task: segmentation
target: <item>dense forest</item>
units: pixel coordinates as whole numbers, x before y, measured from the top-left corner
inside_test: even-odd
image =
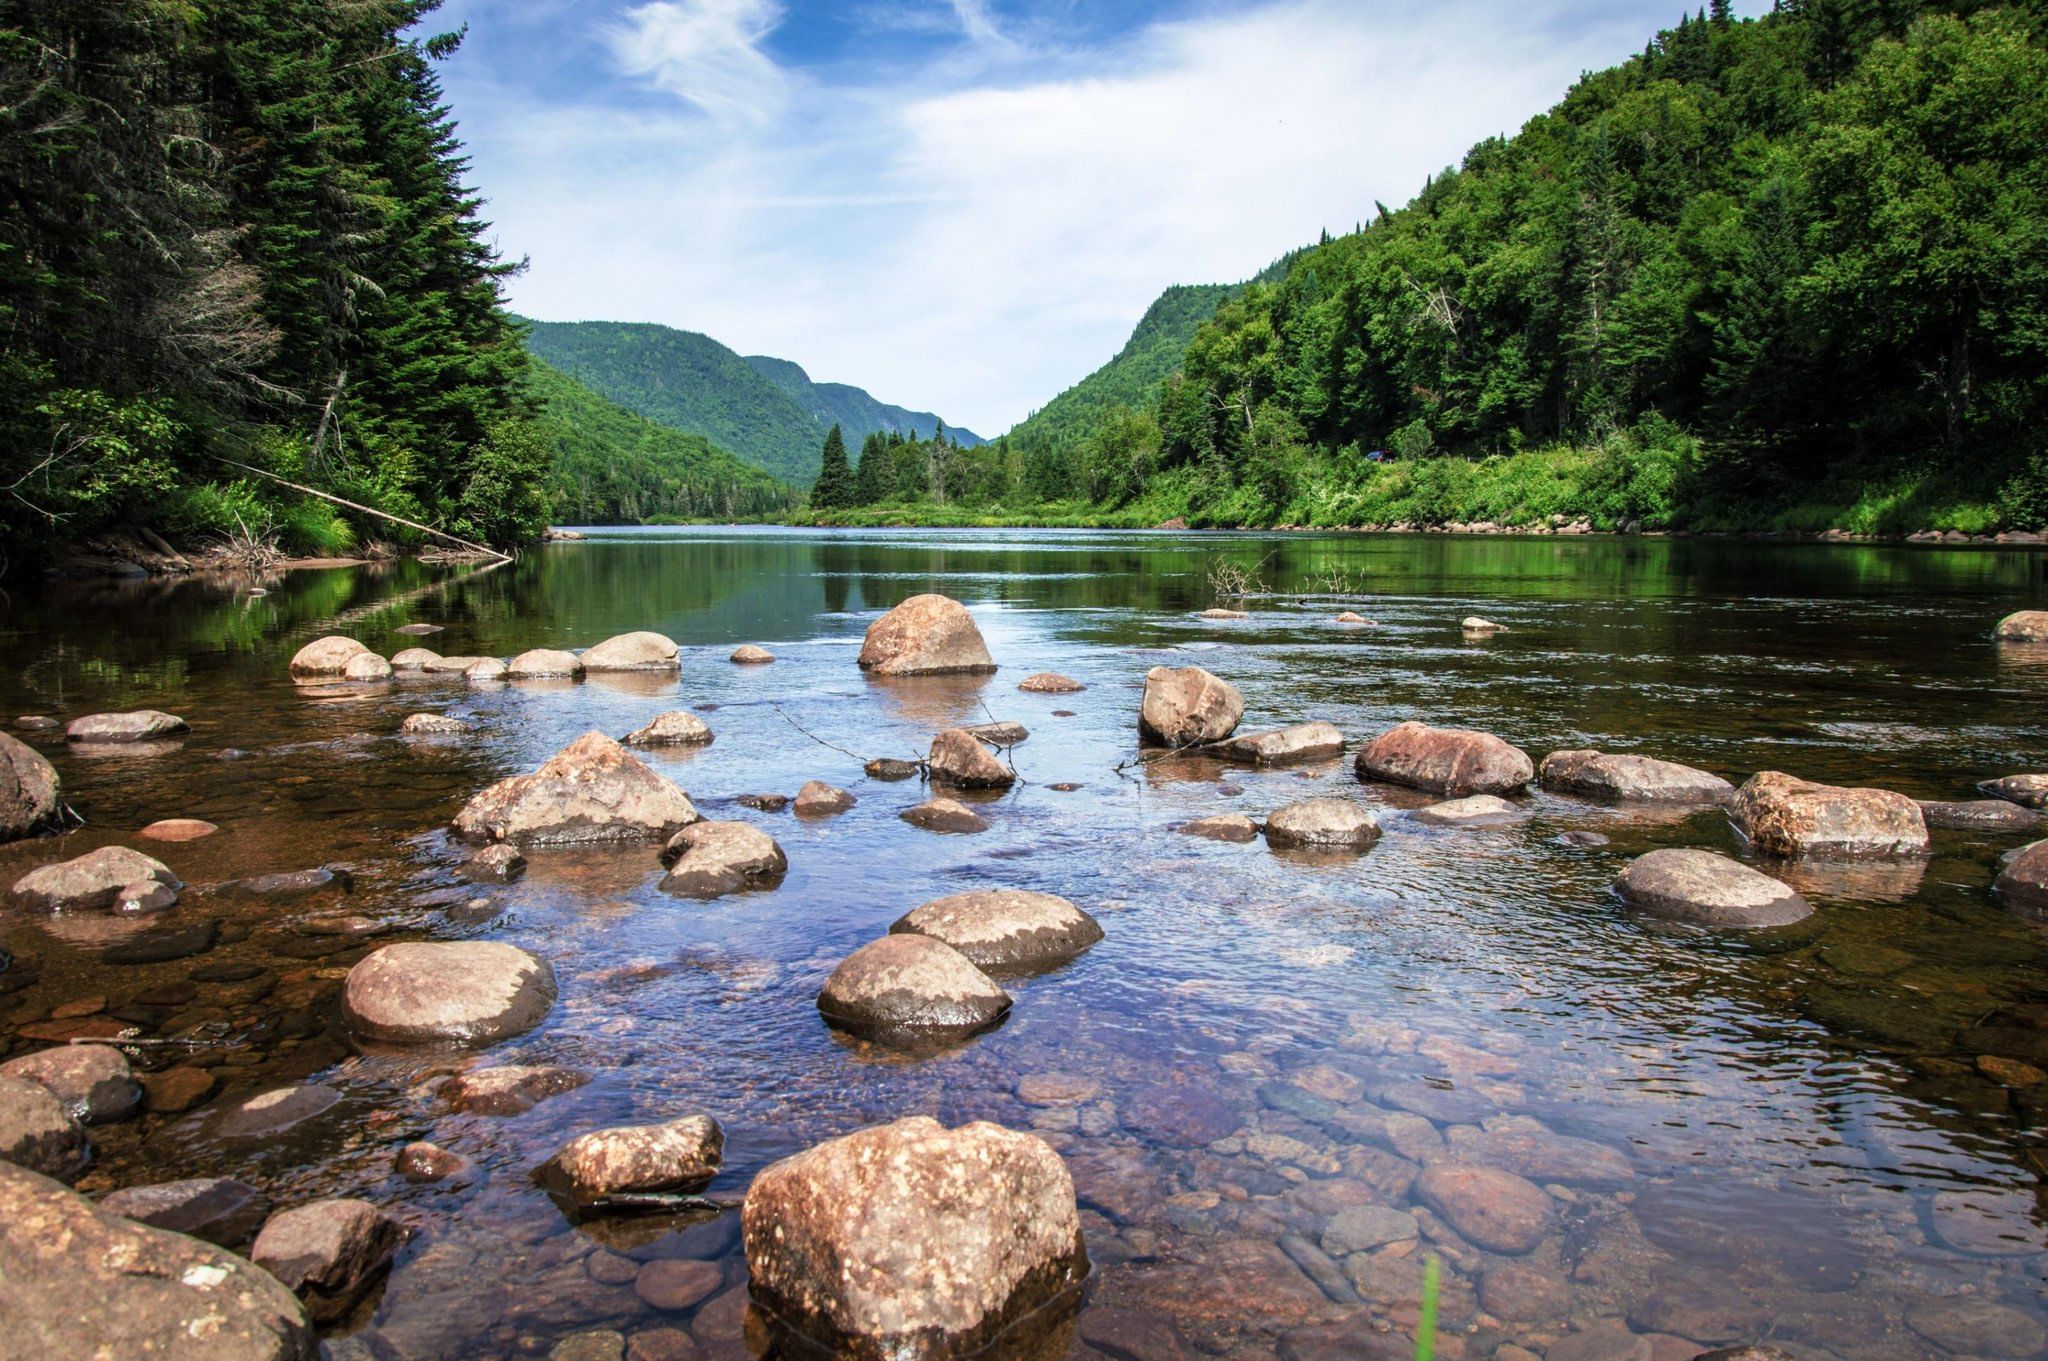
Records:
[[[500,545],[533,537],[543,526],[546,455],[526,391],[520,334],[500,306],[500,285],[512,267],[494,256],[432,63],[454,51],[461,35],[415,36],[438,0],[0,0],[0,492],[1,571],[106,530],[140,525],[191,543],[236,533],[275,538],[290,550],[339,551],[387,528],[291,493],[234,465],[258,468]]]
[[[1516,136],[1483,141],[1403,207],[1289,258],[1282,273],[1221,304],[1153,392],[1115,404],[1084,403],[1055,439],[1013,434],[994,480],[878,481],[884,503],[915,495],[955,516],[1100,518],[1110,522],[1377,524],[1582,517],[1601,525],[1983,530],[2048,523],[2048,51],[2043,6],[1867,0],[1790,0],[1760,20],[1735,20],[1724,2],[1683,19],[1623,66],[1588,76]]]

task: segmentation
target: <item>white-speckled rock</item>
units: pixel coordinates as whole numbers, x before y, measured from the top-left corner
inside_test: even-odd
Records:
[[[486,1044],[529,1029],[544,1017],[557,996],[554,972],[544,961],[508,943],[480,941],[405,942],[382,947],[352,966],[342,989],[342,1013],[349,1030],[359,1038],[388,1043],[442,1043]]]

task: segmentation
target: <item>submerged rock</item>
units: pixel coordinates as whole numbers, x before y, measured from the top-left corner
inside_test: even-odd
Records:
[[[1358,778],[1408,786],[1456,798],[1475,793],[1501,795],[1520,791],[1534,776],[1534,766],[1526,753],[1491,734],[1465,729],[1435,728],[1416,721],[1406,721],[1385,732],[1360,749],[1354,761]]]
[[[488,1043],[531,1028],[545,1016],[557,996],[553,970],[543,961],[513,945],[489,941],[405,942],[381,947],[349,969],[342,991],[342,1014],[349,1029],[357,1038],[390,1043]]]
[[[423,712],[409,715],[401,725],[401,733],[413,736],[461,735],[473,731],[470,724],[447,715]]]
[[[600,732],[590,731],[563,749],[532,774],[498,782],[472,798],[456,816],[456,832],[474,841],[507,841],[525,847],[664,840],[700,818],[685,793]]]
[[[900,814],[901,819],[924,829],[945,833],[968,834],[987,831],[989,824],[967,806],[949,798],[935,797]]]
[[[252,1095],[220,1108],[207,1118],[206,1129],[212,1136],[225,1139],[267,1139],[331,1111],[341,1101],[340,1092],[319,1083],[280,1088]]]
[[[1994,881],[1994,893],[2009,904],[2038,911],[2048,910],[2048,840],[2038,840],[2028,845],[2005,861]]]
[[[1618,895],[1632,906],[1661,917],[1715,927],[1755,928],[1781,926],[1805,919],[1813,910],[1802,896],[1784,884],[1730,858],[1707,850],[1667,848],[1648,852],[1630,863],[1614,883]]]
[[[184,885],[162,862],[126,847],[109,846],[61,863],[33,870],[15,881],[11,891],[18,905],[47,912],[100,910],[113,907],[127,887],[155,885],[176,894]]]
[[[1085,685],[1059,673],[1041,672],[1026,677],[1019,685],[1019,690],[1034,693],[1072,693],[1086,690]]]
[[[902,602],[868,626],[858,660],[860,669],[884,676],[903,676],[994,672],[996,668],[974,619],[961,603],[939,594],[922,594]]]
[[[883,1039],[947,1038],[972,1034],[1001,1020],[1013,1005],[1011,997],[958,950],[934,938],[918,933],[889,934],[856,950],[838,965],[821,990],[817,1005],[828,1022],[861,1037]]]
[[[1041,969],[1073,958],[1104,937],[1098,921],[1066,899],[1049,894],[1018,890],[984,890],[945,896],[920,905],[891,924],[891,933],[915,933],[943,941],[983,971]]]
[[[463,867],[464,876],[476,882],[511,883],[522,877],[527,868],[526,858],[510,843],[492,843],[478,851]]]
[[[663,858],[671,865],[660,886],[666,892],[701,898],[713,898],[737,891],[772,887],[788,869],[786,853],[769,835],[746,823],[734,821],[699,821],[677,833],[665,849]]]
[[[262,1225],[270,1210],[269,1201],[259,1189],[244,1182],[223,1178],[199,1178],[120,1189],[99,1199],[99,1208],[149,1226],[195,1237],[231,1249],[247,1241]]]
[[[1783,856],[1890,856],[1923,854],[1928,848],[1926,825],[1917,803],[1903,795],[1879,789],[1838,787],[1806,781],[1780,772],[1768,771],[1755,775],[1738,790],[1730,805],[1730,821],[1762,853]]]
[[[201,839],[216,833],[219,829],[215,824],[203,820],[190,818],[160,819],[141,828],[138,834],[146,839],[177,843]]]
[[[585,674],[585,663],[574,654],[564,650],[543,648],[525,651],[513,657],[508,665],[506,673],[509,679],[579,679]]]
[[[282,1283],[238,1257],[196,1238],[147,1226],[102,1208],[46,1178],[0,1162],[0,1300],[4,1300],[5,1352],[23,1358],[150,1358],[154,1361],[313,1361],[317,1344],[303,1308]]]
[[[1182,825],[1178,830],[1183,834],[1222,842],[1247,843],[1256,840],[1259,834],[1259,826],[1249,818],[1240,814],[1223,814],[1199,818]]]
[[[351,659],[368,651],[367,646],[356,639],[334,634],[304,645],[291,660],[288,671],[294,680],[319,680],[340,677]]]
[[[964,788],[1002,788],[1011,785],[1016,779],[1014,772],[992,755],[972,733],[959,727],[940,731],[933,740],[928,759],[930,773],[933,780]]]
[[[920,774],[921,768],[917,762],[892,758],[876,758],[865,763],[864,772],[869,778],[892,782],[913,778]]]
[[[1999,621],[1994,635],[1997,640],[2035,643],[2048,642],[2048,611],[2038,610],[2023,610],[2009,614]]]
[[[723,1130],[709,1115],[693,1114],[656,1124],[605,1128],[570,1139],[537,1173],[542,1184],[582,1206],[596,1206],[613,1197],[698,1192],[716,1176],[722,1162]]]
[[[453,1076],[441,1085],[437,1093],[455,1112],[503,1117],[521,1114],[549,1097],[579,1088],[589,1083],[589,1075],[578,1070],[552,1065],[504,1065],[470,1070]]]
[[[2048,1334],[2032,1315],[1972,1293],[1922,1301],[1911,1306],[1904,1315],[1910,1329],[1946,1353],[1957,1356],[1999,1358],[2036,1357],[2048,1343]]]
[[[1931,829],[1958,830],[2013,830],[2024,831],[2048,828],[2048,811],[2031,809],[2000,798],[1958,801],[1921,801],[1920,806],[1925,823]]]
[[[245,897],[278,898],[294,898],[336,889],[346,893],[352,889],[352,874],[344,867],[323,867],[269,874],[228,881],[218,886],[219,891]]]
[[[1029,739],[1030,731],[1021,723],[1008,720],[1000,720],[964,726],[960,730],[968,733],[980,741],[996,747],[1013,747]]]
[[[49,761],[19,740],[0,733],[0,843],[23,838],[55,826],[62,803],[61,779]]]
[[[364,683],[390,680],[394,672],[393,666],[379,654],[367,650],[351,657],[344,667],[341,678],[347,681]]]
[[[145,1073],[139,1078],[144,1092],[144,1108],[154,1114],[176,1114],[189,1110],[201,1104],[212,1095],[219,1082],[208,1070],[187,1066],[176,1066],[151,1073]]]
[[[189,731],[189,724],[179,716],[155,710],[138,710],[127,712],[88,715],[71,721],[66,728],[66,741],[74,743],[91,744],[141,743],[153,741]]]
[[[1235,735],[1208,748],[1207,752],[1226,760],[1262,766],[1319,759],[1341,755],[1345,744],[1341,731],[1327,721],[1313,721],[1284,728]]]
[[[679,669],[679,647],[670,639],[655,632],[639,631],[615,636],[585,650],[580,659],[586,672],[673,671]]]
[[[110,1046],[88,1044],[63,1046],[37,1051],[0,1064],[0,1075],[36,1081],[53,1093],[73,1116],[88,1124],[121,1121],[135,1114],[142,1103],[142,1093],[124,1053]]]
[[[84,1170],[90,1154],[82,1124],[57,1096],[39,1082],[23,1077],[0,1074],[0,1171],[9,1163],[42,1175],[68,1181]]]
[[[739,647],[728,657],[732,663],[742,665],[759,665],[770,664],[776,661],[775,654],[757,645],[748,644]]]
[[[1416,821],[1439,826],[1467,826],[1496,824],[1512,820],[1519,813],[1514,805],[1496,796],[1481,794],[1443,801],[1415,811],[1412,815]]]
[[[389,659],[394,672],[406,673],[421,672],[431,669],[432,664],[441,660],[441,655],[430,649],[414,647],[400,650]]]
[[[1048,1329],[1077,1307],[1088,1268],[1072,1177],[1057,1154],[1037,1137],[980,1121],[950,1131],[928,1117],[915,1116],[828,1141],[764,1169],[749,1189],[741,1216],[753,1301],[781,1328],[797,1334],[823,1353],[865,1356],[954,1357],[976,1353],[1024,1320]]]
[[[1269,844],[1276,847],[1365,849],[1378,839],[1380,829],[1371,812],[1349,800],[1338,798],[1314,798],[1288,804],[1270,814],[1265,825],[1265,834]]]
[[[1488,1167],[1438,1163],[1426,1168],[1414,1185],[1415,1196],[1444,1219],[1460,1235],[1486,1251],[1519,1256],[1531,1252],[1549,1235],[1555,1223],[1550,1198],[1532,1182],[1505,1170]]]
[[[777,793],[764,792],[736,795],[734,801],[745,807],[765,812],[780,812],[790,804],[791,800],[789,796]]]
[[[1734,786],[1716,775],[1677,763],[1626,753],[1609,754],[1588,748],[1553,752],[1544,758],[1538,773],[1539,783],[1548,790],[1607,800],[1676,803],[1725,803],[1734,795]]]
[[[278,1212],[265,1223],[250,1250],[250,1259],[302,1298],[309,1315],[318,1323],[340,1319],[389,1265],[407,1235],[403,1225],[371,1203],[359,1199],[337,1198],[317,1201]]]
[[[664,713],[627,735],[623,740],[627,746],[648,747],[708,744],[714,740],[714,734],[706,722],[693,713],[678,710]]]
[[[1479,616],[1467,616],[1461,622],[1461,631],[1468,636],[1486,636],[1506,631],[1506,626]]]
[[[800,817],[817,817],[830,816],[850,810],[857,802],[854,795],[818,780],[806,781],[794,799],[794,813]]]
[[[1234,731],[1244,714],[1244,698],[1235,687],[1199,667],[1178,668],[1155,667],[1147,672],[1139,718],[1140,740],[1150,744],[1177,748],[1222,741]]]
[[[464,1175],[472,1170],[472,1164],[467,1158],[427,1141],[413,1141],[402,1147],[394,1159],[394,1169],[402,1179],[415,1184],[428,1184]]]
[[[2008,801],[2027,809],[2042,809],[2048,806],[2048,774],[2030,773],[2009,776],[1982,782],[1977,786],[1979,791],[1994,798]]]

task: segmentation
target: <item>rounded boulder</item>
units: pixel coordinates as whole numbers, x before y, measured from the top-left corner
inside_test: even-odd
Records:
[[[574,679],[582,677],[585,671],[585,663],[572,653],[556,649],[532,649],[514,656],[508,665],[506,674],[509,679]]]
[[[293,680],[312,680],[334,678],[342,675],[351,659],[370,650],[357,639],[337,635],[321,638],[305,645],[292,658],[288,669]]]
[[[0,842],[15,840],[35,834],[55,824],[62,801],[62,781],[51,763],[27,745],[6,734],[0,734]]]
[[[1714,927],[1759,928],[1787,925],[1805,919],[1813,910],[1804,898],[1785,884],[1726,856],[1705,850],[1668,848],[1649,852],[1632,861],[1615,881],[1616,893],[1629,905],[1663,918]]]
[[[1361,748],[1354,761],[1358,778],[1412,787],[1451,797],[1479,794],[1506,795],[1520,790],[1534,778],[1535,768],[1527,754],[1494,735],[1473,730],[1435,727],[1409,720],[1386,731]]]
[[[473,841],[508,841],[522,847],[664,840],[700,818],[686,794],[602,733],[592,731],[577,739],[530,775],[512,778],[492,785],[471,799],[455,817],[455,831]]]
[[[1840,787],[1810,782],[1781,772],[1765,771],[1754,776],[1737,791],[1729,807],[1730,822],[1762,853],[1779,856],[1882,857],[1924,854],[1929,849],[1926,823],[1918,804],[1906,796],[1881,789]]]
[[[923,594],[904,601],[873,622],[867,629],[858,659],[859,669],[883,676],[904,676],[990,673],[998,669],[972,616],[961,603],[943,595]]]
[[[986,890],[949,895],[923,904],[891,923],[890,932],[928,936],[952,947],[976,967],[986,971],[1026,971],[1045,968],[1073,959],[1104,937],[1096,919],[1066,899],[1050,894],[1019,890]]]
[[[1346,799],[1334,798],[1315,798],[1287,804],[1269,815],[1265,830],[1269,845],[1284,848],[1323,848],[1364,849],[1377,840],[1381,829],[1370,811]]]
[[[967,1036],[999,1022],[1010,1010],[1012,998],[958,950],[930,936],[906,932],[887,935],[858,949],[841,962],[824,984],[817,1007],[831,1025],[862,1037],[876,1039]]]
[[[785,852],[773,838],[748,823],[733,821],[701,821],[684,828],[666,846],[663,858],[669,862],[669,870],[659,886],[665,891],[683,896],[713,898],[737,891],[772,887],[789,868]]]
[[[950,728],[937,733],[930,748],[928,763],[933,780],[960,788],[984,789],[1009,787],[1016,780],[1015,773],[993,755],[973,733],[964,728]]]
[[[663,635],[647,631],[637,631],[611,637],[584,651],[580,659],[586,672],[651,671],[673,671],[679,669],[679,648],[675,642]]]
[[[523,950],[503,942],[463,941],[459,942],[405,942],[382,947],[352,967],[343,986],[342,1009],[347,1026],[357,1038],[388,1043],[488,1043],[527,1030],[543,1019],[556,998],[556,981],[550,965]]]
[[[1140,740],[1150,744],[1176,748],[1221,741],[1234,731],[1245,713],[1243,696],[1235,687],[1199,667],[1174,668],[1154,667],[1146,673],[1139,718]]]

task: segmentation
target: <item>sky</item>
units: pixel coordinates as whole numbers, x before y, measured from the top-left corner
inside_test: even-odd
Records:
[[[1638,0],[1223,0],[1176,4],[1133,0],[448,0],[428,28],[468,27],[467,41],[440,69],[501,251],[529,265],[508,287],[514,309],[542,320],[643,320],[706,333],[739,351],[795,359],[818,381],[846,382],[993,437],[1113,356],[1152,299],[1168,285],[1243,280],[1289,250],[1399,205],[1479,139],[1514,130],[1555,102],[1579,74],[1624,60],[1679,14],[1676,4]]]

